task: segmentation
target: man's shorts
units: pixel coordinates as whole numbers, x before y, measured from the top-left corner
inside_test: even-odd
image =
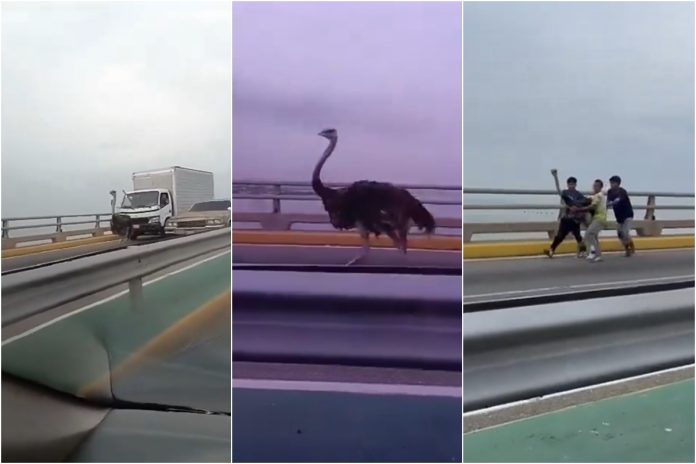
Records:
[[[626,241],[630,239],[633,218],[627,218],[621,223],[617,223],[617,234],[622,241]]]

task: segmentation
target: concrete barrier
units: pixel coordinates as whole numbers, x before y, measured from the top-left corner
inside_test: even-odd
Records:
[[[463,251],[463,259],[493,258],[542,255],[545,249],[550,246],[550,241],[519,241],[521,242],[469,243],[465,244]],[[663,236],[657,237],[634,238],[635,245],[637,250],[649,250],[683,248],[694,248],[694,236]],[[616,238],[607,238],[600,241],[602,252],[617,251],[623,251],[623,247]],[[576,243],[571,239],[567,239],[556,249],[556,254],[576,253]]]
[[[347,246],[358,247],[362,245],[359,235],[354,232],[320,232],[252,231],[238,230],[233,232],[233,244],[274,245],[334,246]],[[461,251],[462,245],[460,236],[445,237],[441,236],[409,236],[409,249],[450,251]],[[377,239],[371,235],[370,240],[371,246],[381,248],[393,248],[393,243],[389,238],[382,236]]]
[[[106,235],[102,236],[94,237],[83,239],[78,239],[59,242],[49,244],[8,249],[2,250],[1,258],[8,258],[58,250],[83,246],[104,242],[111,241],[119,239],[119,237],[114,235]]]

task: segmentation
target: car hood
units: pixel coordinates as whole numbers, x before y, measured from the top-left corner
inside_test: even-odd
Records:
[[[177,221],[181,220],[206,219],[224,219],[230,216],[229,211],[198,211],[194,212],[190,212],[184,213],[180,215],[175,216],[172,220]]]

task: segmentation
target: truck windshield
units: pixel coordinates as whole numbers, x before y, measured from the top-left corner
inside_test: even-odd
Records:
[[[123,201],[121,207],[132,208],[137,208],[154,206],[158,205],[159,193],[156,191],[148,191],[144,192],[132,192],[128,193],[124,196]]]

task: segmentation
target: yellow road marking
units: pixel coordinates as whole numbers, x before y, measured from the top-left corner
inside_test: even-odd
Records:
[[[82,247],[109,241],[117,240],[119,237],[112,235],[104,235],[106,236],[95,237],[84,239],[67,240],[67,241],[42,245],[21,247],[3,250],[1,255],[2,259],[6,259],[23,256],[50,252],[65,249]]]
[[[205,332],[220,326],[220,316],[227,314],[231,315],[231,290],[228,290],[178,321],[133,353],[124,361],[95,381],[80,389],[77,396],[85,398],[102,398],[105,392],[110,392],[110,386],[120,378],[150,362],[162,359],[188,344],[196,341]],[[231,331],[231,319],[225,323]]]
[[[463,254],[464,259],[501,258],[528,256],[538,256],[543,254],[543,250],[549,247],[551,241],[527,241],[522,242],[474,243],[468,243],[464,245]],[[694,248],[694,236],[667,236],[663,237],[637,237],[633,239],[637,250],[659,250],[689,248]],[[609,252],[622,251],[623,247],[617,239],[611,239],[607,238],[600,241],[601,250]],[[558,248],[556,254],[576,253],[576,245],[574,241],[570,240],[561,244]]]

